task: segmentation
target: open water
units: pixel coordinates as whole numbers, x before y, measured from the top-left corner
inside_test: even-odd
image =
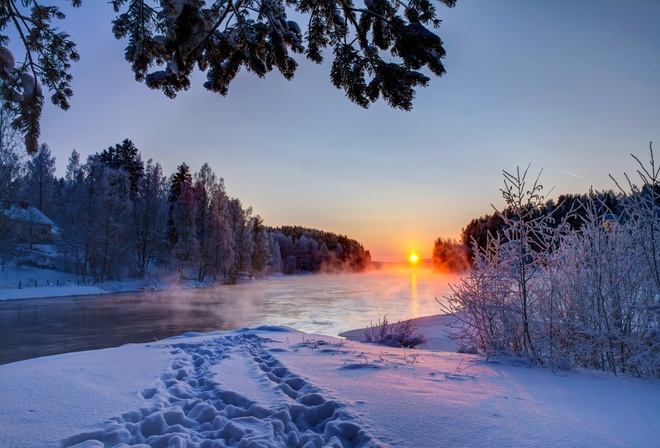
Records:
[[[398,271],[385,271],[362,274],[319,275],[272,277],[236,285],[228,285],[211,288],[21,300],[0,301],[0,364],[54,354],[113,347],[129,343],[149,342],[189,332],[207,332],[265,325],[284,325],[309,333],[336,336],[343,331],[366,327],[386,315],[390,322],[443,313],[442,308],[435,299],[442,301],[450,292],[449,284],[458,283],[458,278],[422,270],[409,269]]]

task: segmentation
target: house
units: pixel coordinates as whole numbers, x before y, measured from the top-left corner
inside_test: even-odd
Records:
[[[5,227],[21,241],[31,243],[42,243],[52,241],[54,231],[55,223],[49,218],[36,208],[30,206],[25,202],[18,204],[19,205],[7,203],[2,204],[2,209],[0,215],[0,224]]]
[[[617,215],[615,214],[609,213],[604,215],[602,224],[605,229],[610,230],[616,225],[619,224],[619,219]]]

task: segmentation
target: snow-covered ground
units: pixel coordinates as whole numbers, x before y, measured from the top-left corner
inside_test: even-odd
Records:
[[[0,300],[6,300],[35,298],[93,294],[101,294],[109,291],[94,285],[84,285],[79,277],[53,270],[30,267],[17,268],[13,266],[6,266],[0,273]]]
[[[475,356],[442,351],[448,342],[442,332],[446,316],[425,318],[419,323],[431,341],[428,350],[410,350],[366,344],[273,327],[208,334],[188,334],[155,343],[126,345],[118,348],[45,357],[1,366],[0,446],[13,448],[74,446],[87,448],[108,446],[173,447],[377,447],[465,447],[657,447],[660,439],[660,382],[587,371],[555,371],[531,366],[519,360],[488,360]]]
[[[182,288],[194,288],[210,285],[188,280],[184,281],[175,280],[174,275],[169,278],[151,278],[142,280],[132,279],[120,281],[108,281],[96,284],[84,283],[80,276],[49,269],[44,269],[33,267],[24,267],[6,266],[0,273],[0,300],[7,300],[101,294],[116,292],[175,289]]]

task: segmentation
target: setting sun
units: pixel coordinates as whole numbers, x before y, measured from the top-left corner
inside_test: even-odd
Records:
[[[412,264],[416,264],[419,260],[419,256],[415,253],[411,253],[408,258],[408,261]]]

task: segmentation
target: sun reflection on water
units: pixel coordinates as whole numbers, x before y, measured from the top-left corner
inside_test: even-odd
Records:
[[[411,281],[411,314],[412,318],[419,317],[419,297],[417,279],[417,272],[412,272]]]

